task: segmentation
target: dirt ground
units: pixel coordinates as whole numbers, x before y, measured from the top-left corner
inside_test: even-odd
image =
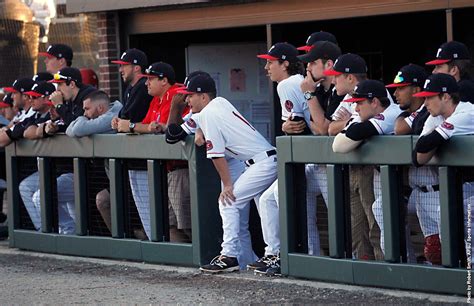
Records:
[[[190,304],[318,304],[408,304],[413,305],[432,304],[463,303],[467,300],[463,297],[448,296],[330,284],[286,278],[272,278],[255,276],[249,272],[232,273],[220,276],[205,275],[192,268],[183,268],[117,261],[33,253],[8,248],[3,241],[0,247],[0,304],[73,304],[77,303],[94,304],[98,303],[141,304],[169,303]]]

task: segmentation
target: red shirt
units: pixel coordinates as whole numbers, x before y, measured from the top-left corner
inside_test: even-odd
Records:
[[[150,103],[150,106],[147,113],[145,117],[142,121],[143,124],[149,124],[152,122],[156,122],[166,124],[168,120],[171,105],[171,101],[174,96],[177,92],[177,90],[181,87],[175,84],[168,89],[162,98],[155,96]]]

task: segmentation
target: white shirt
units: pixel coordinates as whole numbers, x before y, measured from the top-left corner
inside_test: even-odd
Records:
[[[446,140],[455,135],[465,135],[474,134],[474,105],[469,102],[459,102],[454,112],[439,125],[434,129]]]
[[[244,161],[250,159],[256,155],[263,152],[274,149],[260,133],[242,116],[230,102],[220,96],[211,101],[199,114],[193,114],[191,119],[201,128],[206,139],[207,158],[223,157],[228,156]],[[189,120],[181,125],[182,128],[189,131]]]
[[[374,116],[373,118],[369,119],[369,123],[370,121],[376,129],[380,135],[385,135],[394,134],[395,119],[400,115],[401,111],[402,112],[398,105],[392,103],[381,113]]]
[[[301,90],[300,85],[304,79],[303,75],[297,74],[289,77],[279,82],[277,86],[277,92],[279,97],[282,110],[282,115],[281,119],[285,121],[293,115],[305,118],[306,123],[309,127],[310,121],[310,112],[304,94]]]

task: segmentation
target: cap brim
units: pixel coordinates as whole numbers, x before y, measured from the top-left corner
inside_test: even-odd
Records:
[[[278,60],[278,58],[272,56],[267,54],[260,54],[262,55],[257,55],[258,58],[269,60]]]
[[[53,80],[46,81],[49,83],[62,83],[66,82],[66,80],[62,80],[61,78],[61,80],[57,80],[53,79]]]
[[[185,87],[184,89],[180,89],[175,92],[178,94],[186,94],[184,95],[194,94],[195,92],[188,91]]]
[[[140,79],[141,77],[152,78],[158,78],[158,76],[153,74],[139,74]]]
[[[29,92],[25,92],[24,94],[29,96],[40,97],[43,95],[33,91],[27,91]]]
[[[39,52],[38,55],[40,56],[47,57],[52,58],[50,57],[55,57],[55,56],[50,54],[46,52]]]
[[[351,103],[360,102],[368,99],[366,98],[362,98],[364,97],[358,98],[356,98],[352,97],[354,98],[350,98],[342,101],[345,102],[353,102]]]
[[[128,65],[132,64],[131,62],[127,62],[119,60],[114,60],[112,61],[111,62],[111,63],[123,65]]]
[[[403,83],[394,83],[384,86],[387,88],[393,88],[406,86],[413,85],[410,83],[405,82]]]
[[[13,107],[13,105],[7,104],[9,103],[1,102],[0,103],[0,108]]]
[[[302,51],[308,52],[309,51],[312,49],[312,46],[300,46],[302,47],[298,47],[297,50]]]
[[[14,93],[19,92],[16,90],[12,87],[4,87],[3,89],[5,92]]]
[[[451,61],[452,60],[446,59],[435,59],[437,60],[433,60],[425,63],[425,65],[438,65],[447,63]]]
[[[326,70],[323,72],[325,76],[335,76],[343,74],[342,72],[337,71],[333,69],[329,69],[331,70]]]
[[[424,91],[411,95],[414,97],[430,97],[435,96],[441,93],[437,92],[433,92]]]
[[[308,53],[306,54],[297,56],[298,59],[302,62],[307,63],[312,62],[318,59],[313,56],[309,56],[311,55]]]

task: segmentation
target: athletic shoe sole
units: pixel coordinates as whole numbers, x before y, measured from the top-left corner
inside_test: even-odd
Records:
[[[239,271],[239,266],[234,266],[236,267],[230,267],[226,269],[219,270],[215,270],[203,268],[202,267],[198,269],[201,271],[201,272],[214,274],[223,273],[228,273],[235,272]]]
[[[279,273],[272,272],[268,271],[254,270],[254,275],[261,276],[266,276],[270,277],[275,276],[281,276],[281,272]]]

